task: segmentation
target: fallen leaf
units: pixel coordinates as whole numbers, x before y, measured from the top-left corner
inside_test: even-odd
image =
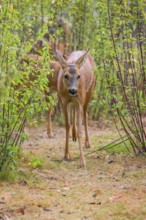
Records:
[[[87,203],[90,205],[101,205],[102,204],[100,200],[99,202],[93,202]]]
[[[100,189],[97,189],[95,190],[95,194],[99,195],[97,194],[102,194],[102,191]]]
[[[97,202],[91,202],[88,204],[93,205],[97,204],[95,203]]]
[[[44,208],[43,210],[48,212],[52,211],[52,210],[48,208]]]
[[[109,198],[110,201],[114,201],[119,198],[121,198],[123,194],[121,192],[120,194],[110,197]]]
[[[5,202],[4,201],[0,201],[0,204],[5,204]]]
[[[70,190],[70,187],[65,187],[62,189],[66,191]]]
[[[95,197],[97,196],[97,195],[96,193],[91,196]]]

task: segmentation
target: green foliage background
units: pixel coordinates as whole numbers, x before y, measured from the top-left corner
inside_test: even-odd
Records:
[[[47,27],[48,23],[52,24],[57,16],[64,16],[70,23],[72,38],[71,42],[73,50],[85,50],[90,47],[91,53],[94,57],[97,65],[96,73],[97,77],[97,81],[94,96],[90,106],[90,111],[93,118],[97,120],[102,117],[117,116],[119,110],[124,117],[131,114],[135,111],[140,113],[145,112],[146,94],[145,89],[146,77],[145,73],[146,63],[146,4],[144,0],[115,0],[107,1],[101,0],[97,1],[93,0],[61,0],[34,0],[22,0],[18,1],[2,0],[0,4],[0,31],[1,29],[0,38],[0,170],[9,164],[12,169],[17,162],[19,141],[25,138],[23,131],[24,122],[37,113],[45,111],[49,105],[45,100],[43,91],[47,85],[47,76],[50,72],[47,62],[50,58],[44,51],[43,56],[43,66],[38,77],[29,88],[25,84],[29,79],[31,68],[27,68],[22,70],[20,61],[24,58],[36,40],[41,38],[48,31]],[[20,94],[12,87],[12,83],[23,87],[23,94],[20,101]],[[128,117],[129,123],[133,123],[132,119]],[[134,111],[131,106],[134,106]],[[144,135],[143,139],[145,143]]]

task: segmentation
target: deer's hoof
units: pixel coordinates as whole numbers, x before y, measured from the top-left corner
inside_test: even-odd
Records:
[[[85,142],[85,148],[91,148],[91,146],[90,142]]]
[[[68,154],[64,156],[64,160],[67,161],[71,161],[72,159],[70,155],[71,154]]]
[[[73,134],[72,139],[75,143],[77,141],[77,137],[78,136],[74,135]]]
[[[85,159],[81,159],[80,162],[80,168],[86,168],[86,163]]]
[[[50,129],[48,130],[47,128],[47,132],[48,138],[53,138],[54,136],[51,130]]]
[[[50,139],[54,138],[54,135],[52,134],[48,134],[48,138]]]
[[[73,128],[72,131],[72,139],[74,142],[77,141],[77,132],[76,128]]]

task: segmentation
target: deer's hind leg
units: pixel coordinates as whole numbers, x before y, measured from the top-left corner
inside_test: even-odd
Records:
[[[53,109],[51,106],[47,112],[47,118],[46,116],[47,120],[47,133],[49,138],[52,138],[53,136],[52,132],[52,128],[51,117]]]

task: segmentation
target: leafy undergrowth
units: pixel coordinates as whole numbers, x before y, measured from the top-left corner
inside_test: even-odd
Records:
[[[93,220],[124,220],[129,219],[144,220],[146,215],[146,163],[144,157],[134,157],[123,150],[123,146],[120,146],[121,150],[117,149],[119,146],[109,152],[102,151],[93,153],[86,156],[87,168],[83,169],[79,168],[78,159],[79,152],[78,145],[70,140],[70,145],[72,156],[72,161],[64,161],[63,159],[65,136],[64,128],[54,127],[54,138],[48,139],[46,132],[45,125],[38,128],[28,128],[29,138],[24,144],[23,149],[24,149],[19,166],[18,172],[15,177],[15,181],[6,182],[4,181],[0,183],[0,219],[17,220]],[[84,150],[86,154],[117,139],[118,135],[114,129],[109,127],[99,129],[95,124],[89,127],[91,141],[93,146],[92,149]],[[121,151],[120,155],[112,152]]]

